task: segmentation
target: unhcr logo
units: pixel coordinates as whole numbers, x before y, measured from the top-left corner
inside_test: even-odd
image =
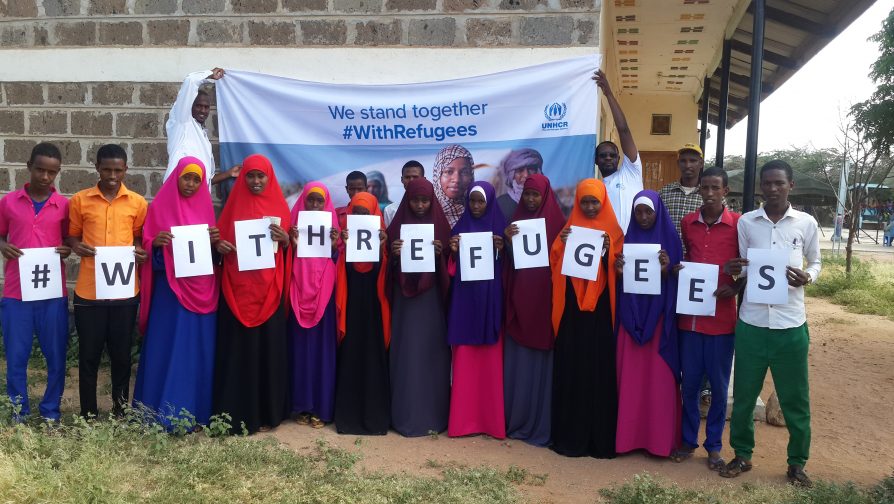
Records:
[[[567,107],[565,103],[554,102],[545,106],[544,111],[544,116],[547,120],[542,123],[542,130],[546,131],[553,130],[561,130],[568,129],[568,122],[563,120],[567,112]]]

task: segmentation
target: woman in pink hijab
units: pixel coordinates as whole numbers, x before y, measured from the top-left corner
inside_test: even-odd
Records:
[[[300,424],[320,428],[333,420],[337,343],[337,325],[334,290],[336,281],[337,242],[339,227],[334,207],[327,187],[320,182],[310,182],[304,186],[302,194],[291,211],[292,235],[293,243],[300,248],[297,238],[298,215],[303,211],[321,211],[330,212],[332,216],[332,226],[329,230],[334,250],[331,258],[294,258],[290,286],[291,316],[288,323],[291,346],[292,374],[292,412],[298,415],[296,420]]]
[[[219,285],[216,274],[179,278],[175,276],[172,246],[172,226],[207,225],[211,245],[220,239],[215,223],[215,217],[203,162],[193,156],[181,159],[148,208],[143,231],[143,248],[151,253],[151,260],[141,267],[140,329],[144,339],[134,393],[134,404],[141,404],[155,412],[158,420],[167,426],[185,410],[194,416],[197,423],[205,424],[210,419]]]

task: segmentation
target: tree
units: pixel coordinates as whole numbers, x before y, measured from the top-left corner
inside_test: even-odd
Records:
[[[883,151],[889,151],[894,143],[894,9],[882,23],[882,30],[873,35],[868,39],[879,44],[880,55],[871,67],[869,76],[878,87],[868,100],[856,104],[851,107],[851,113],[855,126],[860,129],[867,140]]]

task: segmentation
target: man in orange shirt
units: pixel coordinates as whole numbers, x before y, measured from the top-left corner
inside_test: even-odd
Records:
[[[98,415],[96,382],[103,349],[107,347],[111,366],[113,414],[120,414],[128,400],[131,369],[131,349],[139,299],[138,295],[126,299],[96,300],[94,255],[98,246],[135,246],[134,256],[137,264],[143,264],[148,254],[140,247],[142,228],[148,205],[143,197],[127,189],[123,183],[127,169],[127,154],[119,145],[106,144],[97,151],[96,169],[99,175],[99,184],[75,194],[70,201],[70,222],[68,244],[82,260],[75,289],[74,304],[75,323],[79,338],[79,383],[81,415],[85,417]]]

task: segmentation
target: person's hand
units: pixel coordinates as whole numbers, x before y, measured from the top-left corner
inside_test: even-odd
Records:
[[[72,252],[72,249],[68,246],[63,245],[55,248],[56,253],[60,255],[62,259],[69,257]]]
[[[242,166],[241,164],[237,164],[232,167],[225,172],[226,176],[230,178],[237,178],[239,175],[241,171]]]
[[[729,275],[734,276],[739,276],[742,272],[743,266],[746,266],[748,264],[748,260],[744,258],[733,258],[726,262],[723,267],[723,272]]]
[[[283,243],[284,246],[287,246],[290,239],[287,232],[280,226],[276,224],[270,224],[269,228],[271,232],[271,237],[274,241],[278,242]]]
[[[220,230],[216,227],[212,226],[208,228],[210,241],[213,247],[220,239]]]
[[[459,249],[459,243],[460,237],[459,235],[455,235],[450,238],[449,244],[450,250],[454,253],[458,253]]]
[[[606,233],[603,234],[603,238],[602,253],[604,254],[609,250],[610,244],[610,236]]]
[[[152,247],[163,247],[169,245],[174,237],[170,232],[162,231],[157,234],[152,243]]]
[[[498,235],[494,234],[493,236],[493,240],[494,246],[497,251],[501,251],[504,247],[504,241],[502,237]]]
[[[343,229],[341,232],[341,239],[346,242],[348,241],[349,237],[349,232],[347,229]]]
[[[724,285],[716,289],[713,295],[719,299],[734,297],[738,294],[738,289],[733,285]]]
[[[72,248],[72,251],[77,255],[81,257],[94,257],[96,254],[96,249],[93,247],[83,243],[82,241],[77,241]]]
[[[23,252],[13,244],[5,242],[0,249],[4,258],[9,259],[16,259],[22,256]]]
[[[659,250],[659,262],[661,269],[662,274],[666,274],[667,272],[670,261],[667,251],[663,250]]]
[[[610,85],[606,76],[602,69],[595,71],[591,79],[595,81],[597,85],[603,93],[604,95],[608,96],[612,95],[612,91]]]
[[[511,240],[512,237],[520,233],[518,226],[514,223],[513,223],[506,227],[504,231],[504,235]]]
[[[685,266],[681,264],[677,264],[672,267],[672,273],[676,276],[678,275],[679,271],[683,269],[684,267]]]
[[[330,239],[332,248],[335,249],[338,247],[339,230],[333,227],[334,228],[330,228]],[[292,232],[294,233],[293,238],[295,244],[297,245],[298,239],[298,231],[297,227],[293,227]]]
[[[560,238],[563,243],[567,243],[567,239],[571,232],[571,228],[569,226],[568,228],[564,228],[560,233]]]
[[[433,240],[432,244],[434,245],[435,251],[436,256],[440,256],[442,252],[443,248],[443,243],[439,240]]]
[[[810,279],[809,275],[801,269],[789,266],[788,265],[786,269],[788,282],[790,286],[795,287],[801,287],[806,285],[809,283]]]
[[[386,241],[388,237],[387,233],[384,229],[380,229],[379,232],[380,246],[385,244]]]
[[[208,78],[214,80],[218,80],[222,78],[225,74],[225,70],[221,68],[217,67],[215,67],[212,71],[211,76],[210,74]]]
[[[148,256],[147,252],[143,248],[139,246],[135,246],[134,251],[135,262],[139,265],[144,263],[147,260]]]
[[[615,270],[618,275],[622,275],[624,266],[626,264],[625,259],[623,254],[617,253],[615,261]]]
[[[392,249],[391,251],[394,257],[399,257],[401,252],[403,241],[404,240],[397,239],[392,242]]]
[[[236,250],[235,246],[231,243],[225,240],[221,239],[216,243],[216,249],[220,254],[225,255],[230,253]]]

